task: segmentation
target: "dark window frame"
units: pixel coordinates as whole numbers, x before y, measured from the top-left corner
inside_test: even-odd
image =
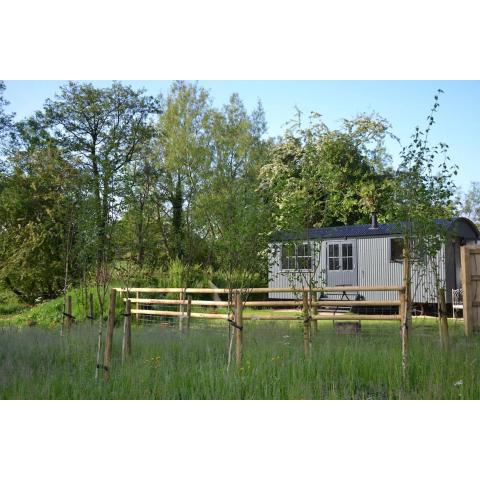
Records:
[[[354,270],[353,255],[353,243],[351,242],[344,242],[346,243],[342,243],[342,271],[352,271]],[[347,265],[347,268],[345,268],[345,265]],[[344,247],[348,247],[346,249]]]
[[[312,245],[308,242],[297,242],[295,243],[287,243],[281,245],[281,271],[312,271],[313,265]],[[285,249],[291,250],[286,255]],[[298,268],[300,264],[302,268]]]
[[[354,265],[354,250],[353,246],[354,242],[350,241],[351,242],[345,241],[347,242],[336,242],[328,244],[327,257],[327,262],[328,270],[335,272],[341,271],[350,272],[355,270]],[[333,264],[334,268],[331,268]],[[346,268],[343,267],[346,265]]]
[[[339,271],[341,270],[340,265],[340,258],[341,260],[340,253],[340,243],[332,243],[328,245],[328,270],[331,271]],[[333,269],[332,267],[333,264]]]
[[[401,237],[391,237],[389,240],[389,259],[391,263],[403,263],[403,255],[404,239]],[[397,242],[398,244],[395,248],[394,246],[394,242]],[[394,256],[395,253],[395,258]]]

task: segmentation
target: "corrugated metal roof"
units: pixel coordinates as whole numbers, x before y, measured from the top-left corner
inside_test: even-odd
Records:
[[[406,224],[404,221],[399,223],[378,224],[377,228],[372,228],[371,224],[362,224],[341,226],[317,228],[310,228],[303,232],[279,232],[278,239],[282,240],[323,238],[323,239],[334,238],[346,238],[361,237],[378,236],[401,235]],[[436,220],[437,224],[442,225],[448,230],[452,229],[455,224],[460,221],[467,222],[474,231],[477,237],[480,237],[480,234],[474,223],[467,219],[462,217],[457,217],[452,219],[440,219]]]

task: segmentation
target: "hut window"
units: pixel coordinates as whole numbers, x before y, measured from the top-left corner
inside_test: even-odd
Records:
[[[342,244],[342,269],[345,270],[353,270],[353,247],[351,243],[346,243],[348,244]]]
[[[340,270],[339,244],[330,244],[328,248],[328,256],[329,270]]]
[[[390,241],[390,261],[395,262],[401,262],[403,258],[403,239],[401,238],[391,238]]]
[[[310,244],[302,243],[298,243],[296,244],[286,244],[282,245],[282,270],[310,270],[312,266],[311,248]]]

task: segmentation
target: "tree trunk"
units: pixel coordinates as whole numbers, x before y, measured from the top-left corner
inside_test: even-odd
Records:
[[[183,246],[183,194],[181,177],[179,174],[175,183],[175,188],[171,199],[172,207],[172,223],[174,242],[174,253],[177,258],[181,259],[184,257]]]
[[[145,254],[144,228],[144,202],[140,202],[139,213],[139,218],[137,232],[138,248],[137,261],[140,267],[142,267],[144,262]]]

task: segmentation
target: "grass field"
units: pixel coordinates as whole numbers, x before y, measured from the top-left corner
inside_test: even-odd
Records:
[[[244,333],[244,362],[241,369],[226,368],[228,331],[226,326],[216,321],[200,321],[193,321],[189,333],[181,333],[175,328],[163,328],[156,325],[134,327],[132,333],[132,359],[125,365],[121,366],[121,327],[115,330],[112,372],[110,382],[94,381],[96,338],[96,328],[88,325],[75,325],[66,337],[60,337],[58,328],[30,328],[2,327],[0,334],[0,398],[14,399],[326,399],[480,399],[480,352],[478,339],[467,340],[463,335],[463,324],[450,324],[451,339],[449,352],[443,352],[440,347],[436,322],[431,320],[416,320],[410,346],[410,366],[407,383],[402,381],[399,327],[397,323],[362,322],[362,334],[357,336],[335,334],[330,322],[322,323],[312,342],[312,357],[306,361],[303,352],[303,332],[301,322],[272,321],[246,322]]]

